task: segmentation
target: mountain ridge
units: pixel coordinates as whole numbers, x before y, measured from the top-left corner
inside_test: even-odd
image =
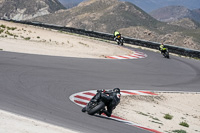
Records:
[[[185,0],[167,0],[163,1],[159,0],[120,0],[122,1],[126,1],[130,2],[139,7],[146,12],[148,12],[148,13],[154,10],[167,6],[173,6],[171,5],[180,6],[184,6],[192,10],[194,9],[198,9],[199,7],[199,0],[189,0],[191,1]],[[84,1],[85,0],[58,0],[66,6],[64,7],[70,8],[68,7],[73,7]],[[69,6],[70,5],[72,6]]]
[[[189,18],[194,20],[200,23],[200,13],[198,13],[198,10],[191,10],[183,6],[166,6],[168,7],[164,7],[153,11],[149,13],[151,16],[160,21],[167,22],[175,21],[185,18]]]
[[[152,22],[156,23],[160,23],[158,21],[146,13],[138,7],[128,2],[123,2],[116,0],[107,1],[105,0],[92,0],[84,2],[81,3],[77,6],[73,8],[59,12],[60,13],[46,15],[42,17],[38,17],[33,20],[37,21],[46,22],[47,18],[50,23],[67,26],[70,27],[80,28],[90,30],[96,30],[104,32],[108,32],[112,33],[113,31],[118,29],[120,27],[125,28],[131,26],[145,25],[143,24],[145,23],[150,27],[154,27],[154,23],[153,25]],[[59,22],[54,20],[60,20]]]

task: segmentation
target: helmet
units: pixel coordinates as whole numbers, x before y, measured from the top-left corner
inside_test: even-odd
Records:
[[[114,92],[120,93],[120,89],[118,88],[114,88],[113,91]]]

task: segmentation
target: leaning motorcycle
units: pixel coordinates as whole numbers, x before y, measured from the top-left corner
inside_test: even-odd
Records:
[[[101,111],[105,109],[106,103],[107,101],[106,100],[102,98],[103,93],[101,92],[97,92],[99,93],[95,95],[99,95],[98,98],[99,99],[91,99],[90,101],[86,106],[86,112],[90,115],[94,115],[95,113],[99,113]]]
[[[116,40],[117,44],[123,46],[124,40],[121,36],[122,35],[117,35]]]
[[[169,56],[169,52],[167,48],[163,48],[163,51],[165,52],[162,53],[164,57],[169,59],[170,57]]]

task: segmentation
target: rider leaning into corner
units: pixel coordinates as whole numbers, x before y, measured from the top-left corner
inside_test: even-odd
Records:
[[[121,35],[118,31],[115,31],[114,34],[114,40],[116,40],[118,35],[122,36]]]
[[[163,43],[159,46],[159,49],[161,52],[162,55],[165,51],[164,49],[165,47]]]
[[[101,112],[100,110],[99,115],[101,115],[103,113],[107,115],[109,117],[111,116],[112,112],[116,107],[119,103],[120,102],[120,98],[121,94],[120,95],[120,90],[119,88],[115,88],[112,90],[107,90],[109,91],[101,90],[97,90],[97,92],[101,92],[102,93],[98,93],[90,100],[94,100],[94,101],[99,99],[100,97],[106,99],[107,102],[106,107],[107,105],[107,110],[104,108]],[[86,108],[85,106],[82,110],[82,112],[86,112]],[[102,94],[104,95],[101,95]]]

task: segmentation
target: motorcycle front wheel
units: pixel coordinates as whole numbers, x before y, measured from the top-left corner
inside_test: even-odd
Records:
[[[99,104],[93,108],[88,111],[89,116],[90,115],[93,115],[98,112],[105,107],[105,103],[103,102],[99,102]]]

